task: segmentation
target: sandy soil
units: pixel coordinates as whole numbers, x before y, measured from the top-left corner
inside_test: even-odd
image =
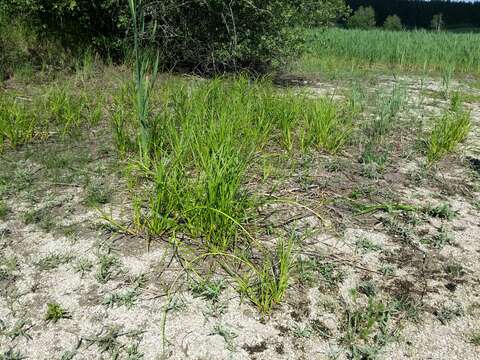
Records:
[[[420,160],[403,155],[376,180],[362,179],[357,161],[344,157],[354,165],[334,173],[325,170],[326,156],[317,158],[309,169],[313,184],[304,195],[311,200],[335,197],[336,201],[320,209],[327,220],[325,225],[307,213],[295,225],[300,231],[315,230],[305,241],[298,258],[306,259],[316,253],[321,261],[319,267],[302,275],[310,281],[292,281],[285,300],[265,318],[220,275],[225,285],[218,298],[211,300],[193,292],[189,280],[167,242],[154,242],[148,247],[144,240],[112,232],[102,219],[100,211],[85,205],[86,188],[50,183],[52,179],[35,177],[42,165],[20,150],[13,163],[6,158],[0,160],[0,171],[12,181],[5,186],[17,186],[24,177],[33,179],[33,184],[4,196],[9,213],[0,222],[0,359],[258,359],[346,359],[350,358],[417,359],[479,359],[480,348],[471,338],[480,331],[480,174],[468,167],[468,157],[480,157],[480,103],[476,100],[468,103],[474,124],[471,134],[459,153],[441,162],[433,172],[420,173]],[[375,188],[376,199],[384,197],[420,207],[435,206],[448,203],[453,214],[451,220],[423,214],[408,216],[377,211],[359,216],[348,212],[342,199],[361,186]],[[438,80],[428,79],[422,87],[418,80],[407,77],[395,80],[383,76],[376,81],[374,89],[388,88],[396,80],[407,84],[409,104],[398,121],[423,121],[447,105],[439,94],[441,86]],[[110,202],[99,208],[121,223],[129,222],[129,198],[120,190]],[[316,83],[311,88],[318,94],[340,93],[338,84]],[[48,304],[57,304],[67,312],[58,321],[46,319]],[[43,208],[48,215],[26,224],[25,214]],[[462,82],[451,87],[478,96],[480,91]],[[109,157],[92,168],[100,174],[115,162]],[[115,175],[106,179],[115,190],[124,187],[119,176]],[[280,193],[290,191],[295,183],[280,186]],[[176,281],[181,284],[175,292],[168,292],[169,286]],[[370,329],[363,321],[369,316],[374,319]],[[432,246],[433,241],[443,241],[442,245]],[[290,209],[289,215],[297,214],[298,209]]]

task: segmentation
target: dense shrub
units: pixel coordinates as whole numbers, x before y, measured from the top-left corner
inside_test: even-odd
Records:
[[[349,28],[368,29],[375,27],[376,23],[375,16],[375,10],[371,7],[366,7],[360,6],[348,20],[347,25]]]
[[[385,30],[394,31],[399,31],[403,29],[403,26],[400,17],[396,15],[392,15],[387,17],[383,25],[383,26]]]
[[[246,68],[260,70],[284,63],[288,58],[299,53],[302,48],[302,33],[299,28],[307,24],[324,25],[333,23],[347,11],[344,0],[318,0],[314,1],[292,0],[162,0],[143,0],[146,18],[146,35],[156,24],[155,46],[159,49],[163,65],[170,68],[174,66],[200,70],[204,72],[243,69]],[[87,45],[105,53],[117,53],[128,31],[129,15],[126,0],[1,0],[0,12],[14,18],[23,18],[32,26],[43,30],[40,32],[60,39],[63,45],[70,48],[83,48]]]
[[[157,19],[160,31],[156,37],[158,46],[162,52],[162,57],[168,65],[178,65],[190,68],[196,68],[204,72],[217,71],[242,68],[259,69],[280,63],[289,56],[294,55],[300,52],[302,43],[301,31],[295,27],[301,23],[292,1],[276,0],[233,1],[203,0],[193,0],[189,2],[180,2],[176,0],[166,0],[160,5],[155,5],[151,14]]]

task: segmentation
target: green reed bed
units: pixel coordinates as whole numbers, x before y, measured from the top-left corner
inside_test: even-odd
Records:
[[[448,32],[411,31],[355,30],[338,29],[333,28],[324,30],[312,29],[307,31],[307,54],[297,64],[298,70],[306,72],[370,69],[394,69],[403,71],[426,72],[448,72],[480,74],[480,35],[473,33],[464,33],[460,34]]]

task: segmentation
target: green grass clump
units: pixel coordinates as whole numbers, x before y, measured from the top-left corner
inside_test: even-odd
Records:
[[[136,223],[150,233],[158,235],[181,229],[204,241],[212,251],[223,251],[231,247],[238,237],[239,224],[245,223],[256,199],[249,195],[244,187],[246,174],[254,162],[256,153],[268,146],[278,144],[288,151],[296,149],[310,150],[319,149],[337,153],[351,138],[351,122],[348,106],[325,99],[313,99],[303,94],[281,93],[266,81],[251,82],[246,76],[233,79],[218,79],[189,83],[178,81],[164,84],[160,100],[163,106],[155,117],[156,130],[151,129],[149,165],[142,169],[152,181],[152,188],[148,197],[137,202]],[[114,116],[117,142],[120,153],[132,148],[128,143],[132,138],[130,124],[118,122]],[[125,109],[119,108],[121,114]]]
[[[80,127],[90,126],[98,124],[102,116],[101,106],[103,99],[97,95],[94,99],[89,98],[86,93],[74,94],[72,89],[67,86],[55,86],[45,88],[46,96],[37,98],[33,101],[20,97],[16,98],[5,96],[0,98],[0,152],[7,147],[15,148],[35,140],[43,140],[51,136],[60,135],[64,137],[74,135]]]
[[[250,202],[242,186],[243,176],[266,130],[265,116],[254,118],[248,110],[255,106],[254,89],[249,89],[246,81],[231,84],[217,80],[204,84],[200,83],[192,88],[175,86],[165,89],[166,103],[170,105],[172,110],[166,109],[158,115],[156,121],[162,128],[154,139],[156,151],[154,156],[159,160],[154,163],[151,173],[155,185],[149,200],[149,212],[144,223],[151,232],[157,234],[178,227],[181,223],[183,228],[196,237],[203,237],[208,246],[222,251],[230,246],[235,236],[237,224],[232,219],[242,223],[246,217]]]
[[[149,236],[172,236],[177,247],[187,246],[177,239],[176,234],[186,235],[196,246],[190,251],[221,259],[217,261],[233,278],[240,292],[263,312],[268,313],[283,297],[287,288],[293,254],[291,239],[273,252],[267,250],[249,232],[249,223],[261,199],[251,194],[246,185],[249,180],[248,174],[259,159],[258,154],[279,146],[286,152],[303,151],[339,152],[349,143],[353,130],[353,117],[356,111],[348,102],[338,102],[328,99],[311,97],[308,93],[285,92],[277,89],[267,80],[252,81],[248,77],[241,77],[194,81],[165,81],[157,98],[151,98],[151,106],[157,111],[148,113],[156,127],[149,127],[148,162],[138,141],[143,141],[138,135],[142,126],[121,101],[128,101],[129,87],[124,88],[117,101],[113,125],[119,153],[136,160],[131,163],[130,171],[134,200],[134,223],[137,229]],[[258,253],[258,257],[252,257],[252,253]],[[144,190],[138,191],[140,184]]]
[[[5,219],[9,212],[9,208],[7,206],[4,201],[0,200],[0,220],[1,220]]]
[[[95,99],[90,99],[86,93],[70,87],[66,85],[60,86],[55,85],[48,90],[46,100],[38,104],[37,107],[43,111],[43,115],[47,120],[50,127],[54,127],[60,135],[64,136],[75,134],[79,128],[98,124],[102,116],[101,106],[102,100],[98,94],[94,94]]]
[[[353,127],[351,117],[347,114],[342,114],[339,110],[338,104],[328,100],[323,99],[313,102],[312,106],[302,107],[305,113],[307,123],[304,127],[304,134],[307,144],[312,144],[318,148],[333,154],[337,153],[349,141]]]
[[[159,57],[158,52],[155,60],[152,62],[147,51],[141,45],[142,38],[146,38],[145,29],[145,16],[142,1],[128,0],[129,5],[134,39],[134,50],[135,66],[134,73],[135,95],[135,109],[139,127],[138,136],[138,140],[140,160],[145,166],[150,167],[150,158],[154,149],[156,123],[154,117],[151,116],[150,101],[151,95],[157,76],[159,61]],[[152,31],[151,38],[155,37],[155,30]]]
[[[6,97],[1,99],[0,100],[0,151],[8,145],[10,147],[15,148],[32,140],[36,134],[37,119],[35,115],[28,109],[26,105],[18,101]]]
[[[429,163],[433,163],[440,160],[449,153],[455,150],[460,143],[466,138],[470,130],[471,124],[471,118],[470,113],[463,111],[448,111],[435,121],[434,127],[427,137],[426,142],[426,155]]]
[[[371,120],[366,122],[363,131],[364,138],[363,145],[363,151],[359,160],[363,165],[362,173],[367,177],[374,178],[383,171],[388,162],[388,137],[394,130],[398,123],[397,118],[405,103],[406,97],[406,88],[401,84],[399,86],[395,85],[391,90],[386,93],[377,94],[376,106],[376,110]]]

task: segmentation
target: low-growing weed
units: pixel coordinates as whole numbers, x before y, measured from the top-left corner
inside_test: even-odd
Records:
[[[449,275],[457,278],[461,277],[466,274],[463,265],[457,262],[451,260],[450,259],[445,266],[445,272]]]
[[[87,187],[85,200],[86,204],[90,206],[95,207],[106,204],[110,202],[112,197],[112,190],[107,184],[92,183]]]
[[[26,225],[35,224],[45,231],[48,232],[52,231],[56,226],[53,215],[50,208],[47,205],[47,207],[35,210],[28,211],[23,214],[23,220]]]
[[[458,212],[452,209],[449,203],[443,203],[436,206],[429,206],[425,207],[423,211],[428,215],[432,217],[448,220],[452,220],[453,219],[457,216]]]
[[[0,321],[0,335],[7,337],[12,341],[20,337],[22,337],[27,340],[32,340],[32,336],[28,333],[33,326],[33,324],[29,321],[22,320],[18,320],[12,327],[12,328],[8,330],[4,328],[4,324]]]
[[[118,257],[113,255],[105,254],[100,256],[98,263],[99,267],[95,276],[98,282],[103,283],[107,282],[119,271],[120,263]]]
[[[361,281],[357,288],[358,293],[360,293],[366,295],[367,297],[371,297],[375,296],[377,292],[377,288],[374,282],[370,280]]]
[[[89,345],[94,344],[98,347],[101,353],[108,353],[115,358],[118,357],[119,349],[123,346],[118,339],[122,336],[130,333],[121,331],[121,327],[117,326],[109,326],[104,329],[99,333],[93,336],[84,338]]]
[[[307,285],[312,285],[316,279],[316,273],[318,266],[317,260],[308,258],[306,259],[298,259],[296,266],[296,271],[298,275],[300,283]]]
[[[441,249],[446,245],[452,245],[455,243],[454,240],[454,234],[450,232],[443,226],[438,230],[438,232],[437,233],[429,237],[424,238],[420,240],[420,242],[428,245],[433,246],[432,247],[440,250]]]
[[[395,275],[395,267],[391,266],[393,265],[386,264],[382,266],[381,266],[379,270],[380,273],[385,276],[391,276]]]
[[[73,258],[72,256],[66,254],[62,254],[54,252],[49,254],[38,261],[36,262],[36,266],[41,270],[42,270],[46,271],[55,269],[62,265],[69,263]]]
[[[293,330],[292,332],[295,337],[300,338],[308,338],[312,336],[314,332],[314,331],[310,326],[306,325],[307,326],[296,325]]]
[[[225,288],[226,284],[225,284],[224,280],[214,280],[210,281],[201,279],[200,282],[192,283],[191,290],[194,296],[201,297],[208,300],[214,301],[218,301],[221,291]]]
[[[45,316],[45,320],[47,321],[51,321],[55,323],[60,319],[64,319],[71,318],[71,316],[68,312],[67,310],[66,310],[57,303],[48,303],[47,306],[47,311]]]
[[[443,324],[445,324],[454,319],[460,317],[464,315],[464,311],[461,305],[457,304],[453,304],[455,305],[440,305],[439,308],[434,311],[434,314],[439,321]]]
[[[138,343],[128,346],[126,349],[127,360],[143,360],[144,358],[144,354],[140,351]]]
[[[355,247],[363,254],[364,254],[381,250],[381,247],[370,240],[366,238],[359,238],[355,243]]]
[[[382,347],[386,345],[389,340],[394,336],[394,331],[389,328],[390,320],[392,316],[392,309],[388,306],[370,296],[367,307],[352,311],[347,311],[347,317],[345,327],[345,334],[341,341],[349,348],[351,357],[355,359],[370,359],[375,358]]]
[[[0,281],[3,280],[11,279],[15,277],[14,272],[18,270],[19,266],[18,258],[14,257],[5,257],[0,259]]]
[[[92,261],[86,258],[81,258],[74,264],[73,268],[75,272],[80,273],[81,277],[83,277],[86,273],[91,271],[94,265]]]
[[[233,331],[221,324],[218,324],[214,326],[212,333],[209,334],[212,335],[218,335],[224,338],[226,345],[226,349],[230,351],[234,351],[235,347],[234,340],[238,335]]]
[[[131,309],[135,304],[139,295],[137,289],[130,289],[123,293],[116,293],[107,295],[102,303],[108,307],[119,306],[124,306],[128,309]]]
[[[0,360],[23,360],[28,358],[19,351],[13,348],[8,348],[10,349],[0,352]]]

